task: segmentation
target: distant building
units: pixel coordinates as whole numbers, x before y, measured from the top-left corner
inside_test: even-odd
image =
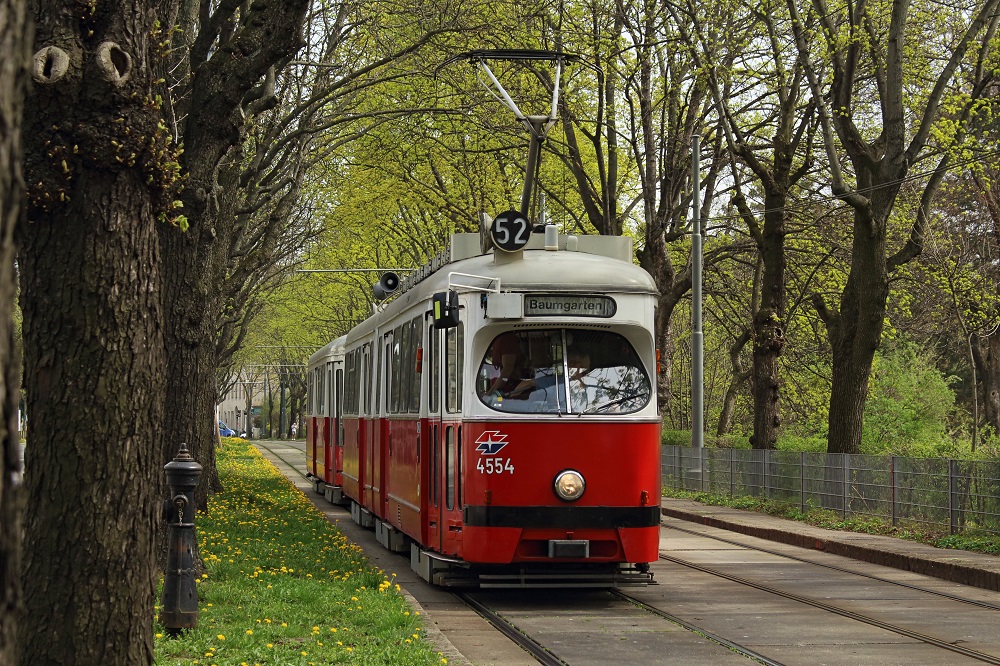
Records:
[[[262,381],[257,381],[237,379],[229,390],[222,398],[217,407],[218,418],[238,433],[246,433],[253,437],[259,437],[261,408],[264,402],[264,386]],[[250,414],[246,413],[249,402]],[[256,425],[257,431],[252,430]],[[253,417],[257,417],[256,424]]]

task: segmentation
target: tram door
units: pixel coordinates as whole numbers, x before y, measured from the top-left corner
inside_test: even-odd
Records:
[[[433,331],[431,337],[435,344],[432,354],[436,373],[432,375],[432,392],[436,399],[430,421],[431,426],[430,477],[431,492],[428,510],[429,543],[442,553],[453,556],[461,551],[462,537],[462,371],[464,363],[463,340],[463,325],[443,331]]]
[[[333,416],[336,418],[333,424],[334,454],[335,464],[334,481],[335,485],[343,485],[344,448],[345,442],[343,411],[344,371],[344,362],[337,362],[335,369],[335,396]]]
[[[363,366],[364,378],[362,388],[363,411],[368,427],[366,433],[365,447],[366,451],[365,466],[365,474],[367,495],[365,503],[366,508],[381,516],[382,486],[382,458],[380,454],[381,430],[381,421],[373,409],[373,375],[378,370],[377,359],[377,346],[374,353],[371,345],[366,343],[363,347]]]
[[[421,467],[427,471],[426,476],[422,475],[421,484],[427,497],[425,508],[427,534],[425,543],[434,550],[441,551],[441,532],[440,528],[441,512],[440,473],[442,420],[441,415],[441,379],[443,362],[440,355],[442,332],[434,328],[432,319],[428,316],[425,320],[427,347],[423,366],[427,370],[428,416],[427,425],[428,431],[422,439],[427,442],[427,450],[421,453],[422,459],[426,461]]]
[[[321,393],[321,399],[327,401],[322,410],[324,424],[325,424],[323,437],[324,447],[324,473],[323,477],[326,484],[333,485],[335,472],[334,459],[334,436],[333,431],[336,426],[336,421],[334,417],[334,406],[337,402],[339,394],[335,389],[333,378],[333,362],[328,362],[324,370],[325,375],[324,380],[325,391]]]

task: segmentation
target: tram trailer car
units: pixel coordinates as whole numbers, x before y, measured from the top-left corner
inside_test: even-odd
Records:
[[[317,492],[324,495],[328,501],[339,504],[346,503],[342,492],[343,480],[343,424],[340,413],[344,376],[344,343],[347,336],[341,336],[320,349],[311,356],[308,363],[307,378],[306,460],[307,474]]]
[[[449,251],[405,281],[394,297],[344,339],[344,383],[335,412],[342,415],[342,492],[357,523],[373,528],[385,548],[410,553],[412,568],[433,584],[489,587],[642,585],[653,582],[648,566],[658,555],[660,501],[660,421],[655,398],[656,351],[653,333],[656,287],[650,275],[632,262],[631,238],[600,236],[569,237],[552,235],[548,241],[533,233],[523,250],[481,254],[478,234],[455,234]],[[313,474],[318,475],[318,454],[313,453]]]

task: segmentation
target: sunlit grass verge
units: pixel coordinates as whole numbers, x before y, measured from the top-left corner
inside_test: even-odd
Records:
[[[340,664],[417,665],[448,663],[422,637],[419,613],[410,609],[391,576],[367,564],[359,548],[348,541],[277,469],[244,440],[227,439],[218,453],[217,466],[225,492],[211,497],[209,515],[197,515],[198,546],[207,570],[198,583],[199,626],[174,639],[157,623],[155,647],[157,664],[280,665]]]
[[[1000,554],[1000,536],[993,534],[967,533],[952,535],[931,530],[925,527],[905,526],[893,526],[890,522],[869,517],[843,519],[837,512],[815,507],[803,513],[800,507],[762,498],[742,496],[729,496],[700,492],[685,491],[663,487],[663,496],[692,500],[711,505],[722,506],[763,513],[806,523],[821,528],[881,535],[921,542],[939,547],[995,554]]]

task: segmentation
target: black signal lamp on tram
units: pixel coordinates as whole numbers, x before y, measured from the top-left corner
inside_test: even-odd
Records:
[[[444,329],[456,327],[459,323],[459,311],[458,296],[456,291],[449,289],[448,291],[435,293],[432,298],[432,310],[434,325],[436,329]]]

